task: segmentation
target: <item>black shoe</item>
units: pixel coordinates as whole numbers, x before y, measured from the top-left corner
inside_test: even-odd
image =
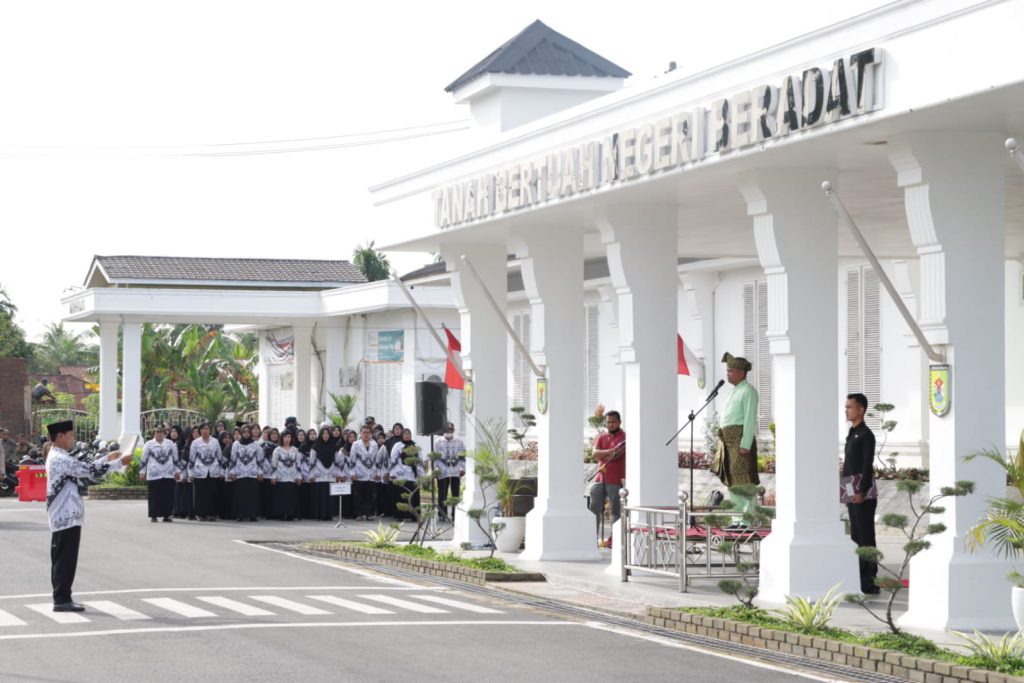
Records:
[[[157,523],[157,518],[155,517],[151,517],[151,522],[155,523],[156,521]]]
[[[861,592],[868,595],[877,595],[881,592],[879,586],[873,586],[871,587],[863,588]]]
[[[170,517],[169,516],[163,518],[163,522],[168,523],[175,521]]]
[[[252,517],[248,519],[250,520],[248,521],[252,522],[256,522],[259,520],[255,517]]]
[[[54,604],[53,609],[54,612],[85,612],[85,607],[72,601],[64,603]]]

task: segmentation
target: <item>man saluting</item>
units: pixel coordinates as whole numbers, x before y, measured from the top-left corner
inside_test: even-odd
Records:
[[[47,511],[51,533],[51,578],[55,612],[84,612],[84,607],[72,601],[72,586],[76,572],[81,531],[84,515],[84,506],[78,485],[78,479],[103,476],[109,471],[115,471],[131,462],[132,455],[123,455],[118,451],[112,452],[105,458],[92,463],[84,463],[71,456],[68,451],[74,446],[74,428],[72,420],[50,424],[47,428],[52,445],[46,463],[47,485]]]

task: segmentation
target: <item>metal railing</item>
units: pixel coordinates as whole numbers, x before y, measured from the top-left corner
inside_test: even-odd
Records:
[[[748,527],[742,523],[743,512],[714,508],[689,508],[686,492],[680,492],[678,508],[629,506],[627,489],[621,489],[621,581],[626,582],[634,571],[677,578],[680,592],[686,592],[695,578],[737,578],[745,575],[736,569],[739,562],[758,565],[760,557],[760,541],[769,534],[769,529]],[[724,518],[731,522],[723,527],[719,524]],[[756,574],[756,570],[746,574]]]
[[[33,438],[43,435],[46,431],[46,426],[55,422],[70,420],[74,422],[75,441],[91,441],[98,431],[98,420],[97,416],[87,411],[62,407],[56,407],[38,408],[34,407],[31,416],[31,427]]]
[[[206,421],[206,417],[201,413],[194,410],[174,408],[164,408],[147,410],[140,413],[140,427],[144,435],[149,435],[157,424],[167,423],[171,425],[178,425],[184,429]]]

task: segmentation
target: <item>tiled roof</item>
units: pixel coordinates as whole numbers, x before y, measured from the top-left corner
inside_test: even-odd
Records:
[[[445,273],[447,267],[445,261],[437,261],[402,275],[400,278],[403,281],[413,280],[433,275]]]
[[[629,72],[554,30],[537,20],[471,68],[444,89],[450,92],[486,73],[554,75],[626,78],[630,76]]]
[[[101,266],[111,284],[120,281],[193,281],[311,283],[336,284],[365,282],[364,276],[351,262],[344,260],[297,260],[189,257],[137,256],[96,256],[94,261]]]

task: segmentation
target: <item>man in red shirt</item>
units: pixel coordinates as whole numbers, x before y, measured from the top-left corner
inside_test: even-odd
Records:
[[[599,544],[604,541],[600,536],[600,527],[603,516],[606,497],[611,499],[612,524],[620,519],[621,509],[619,493],[625,477],[625,433],[621,428],[621,417],[617,411],[607,411],[606,416],[606,424],[608,431],[598,436],[594,445],[593,456],[598,459],[598,473],[595,481],[590,490],[590,510],[595,514]]]

